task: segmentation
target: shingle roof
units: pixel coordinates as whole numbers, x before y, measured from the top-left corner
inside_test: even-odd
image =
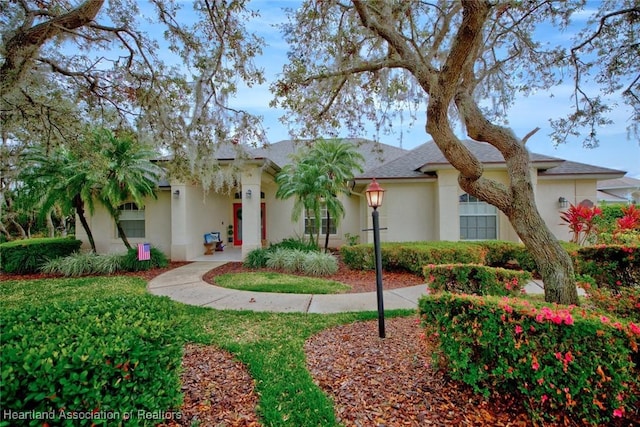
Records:
[[[617,176],[622,175],[627,172],[618,170],[580,163],[569,161],[563,161],[560,165],[546,170],[539,171],[538,175],[541,176],[574,175],[610,175]]]
[[[375,167],[404,155],[407,151],[400,148],[366,139],[352,138],[346,138],[342,141],[351,143],[357,146],[365,159],[363,169],[366,170]],[[265,146],[267,147],[251,150],[255,157],[267,158],[276,164],[281,167],[291,162],[289,155],[295,152],[301,148],[312,143],[312,141],[304,141],[284,140]]]
[[[640,188],[640,179],[637,179],[629,177],[621,177],[621,178],[605,180],[598,181],[597,186],[598,190],[609,189],[619,189],[636,188]]]
[[[429,177],[425,173],[436,171],[449,163],[435,143],[431,141],[417,147],[401,157],[373,169],[368,169],[362,174],[357,176],[356,179],[385,178],[410,178]],[[531,163],[539,170],[539,176],[574,175],[584,175],[588,174],[599,175],[621,175],[625,172],[617,170],[568,161],[558,158],[541,154],[530,152]],[[483,164],[504,165],[505,161],[501,153],[496,148],[489,144],[466,140],[462,142]]]

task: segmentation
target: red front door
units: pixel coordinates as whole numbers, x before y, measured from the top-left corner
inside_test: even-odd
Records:
[[[242,245],[242,203],[234,203],[233,208],[234,228],[233,241],[234,245],[238,246]],[[262,240],[266,239],[266,207],[265,203],[261,203],[261,238]]]
[[[242,203],[234,203],[233,206],[234,230],[233,238],[233,242],[235,246],[242,246]]]

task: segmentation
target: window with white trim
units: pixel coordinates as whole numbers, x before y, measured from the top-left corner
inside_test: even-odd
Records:
[[[317,232],[316,220],[313,212],[307,212],[305,219],[305,234],[316,234]],[[325,206],[321,210],[321,226],[320,235],[326,235],[327,225],[327,210]],[[334,218],[331,218],[331,224],[329,230],[329,234],[337,234],[336,226]]]
[[[122,204],[119,208],[120,212],[120,224],[127,238],[145,238],[145,208],[139,209],[137,205],[132,202]],[[120,237],[118,232],[116,229],[116,234],[118,238]]]
[[[497,239],[497,208],[468,194],[464,194],[459,197],[460,236],[460,240],[493,240]]]

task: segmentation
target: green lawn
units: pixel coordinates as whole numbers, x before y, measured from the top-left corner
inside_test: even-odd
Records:
[[[216,285],[227,288],[249,291],[284,293],[311,294],[330,294],[343,293],[349,290],[349,286],[336,281],[313,277],[309,277],[270,272],[248,272],[246,273],[229,273],[220,275],[215,278]]]
[[[350,322],[375,319],[376,312],[331,315],[224,311],[188,306],[146,293],[144,280],[125,277],[3,282],[0,286],[0,326],[3,332],[0,357],[2,377],[1,407],[19,411],[66,407],[141,409],[163,411],[178,406],[180,349],[185,342],[212,344],[231,352],[247,366],[256,383],[256,391],[260,397],[259,414],[264,426],[336,425],[332,403],[314,383],[305,366],[303,346],[307,338],[326,328]],[[118,360],[135,364],[133,379],[122,380],[123,373],[111,366]],[[388,317],[414,314],[414,310],[387,312]],[[64,402],[64,393],[80,396]],[[145,425],[143,421],[130,420],[127,425]],[[0,426],[11,425],[0,420]]]

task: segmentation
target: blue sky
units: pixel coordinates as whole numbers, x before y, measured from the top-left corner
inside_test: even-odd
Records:
[[[627,137],[626,127],[630,116],[630,109],[624,106],[617,108],[611,116],[615,123],[599,130],[601,136],[599,148],[584,149],[579,139],[571,140],[555,148],[548,135],[552,132],[549,126],[549,119],[559,117],[569,111],[571,104],[571,88],[559,86],[548,93],[539,93],[533,96],[519,99],[510,111],[509,122],[516,135],[522,137],[538,126],[542,128],[526,143],[531,151],[578,162],[627,171],[627,176],[640,178],[640,146],[639,141]],[[269,85],[281,71],[286,60],[287,46],[275,25],[284,20],[283,7],[294,7],[300,2],[293,0],[285,1],[255,0],[250,3],[252,8],[259,10],[261,16],[248,24],[248,30],[256,33],[265,39],[267,45],[262,56],[256,60],[257,65],[265,69],[267,81],[264,85],[241,89],[236,99],[231,101],[233,106],[239,107],[264,118],[263,122],[269,142],[275,142],[289,138],[288,130],[277,119],[284,113],[280,110],[271,109],[268,105],[272,98]],[[402,148],[411,149],[432,139],[424,130],[424,121],[417,121],[411,129],[406,119],[401,133],[380,136],[381,142],[391,145],[400,146],[400,140]],[[376,135],[372,127],[370,133],[361,137],[375,139]],[[190,9],[192,3],[186,0],[183,4],[185,9]],[[554,37],[563,37],[567,39],[567,35],[556,33]]]

